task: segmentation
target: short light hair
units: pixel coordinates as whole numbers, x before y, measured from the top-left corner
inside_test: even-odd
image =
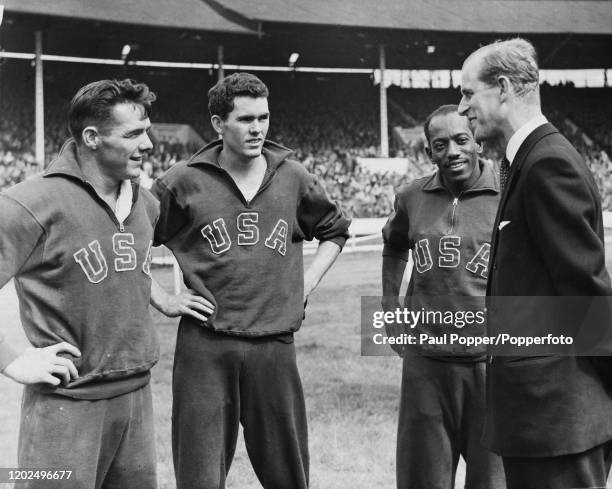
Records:
[[[501,76],[507,77],[512,85],[516,94],[521,97],[533,92],[537,92],[539,88],[539,73],[536,50],[530,42],[521,38],[516,38],[508,40],[498,41],[481,48],[470,56],[481,55],[480,80],[491,86],[495,85]]]
[[[269,92],[267,86],[256,76],[252,74],[244,72],[239,72],[228,76],[217,82],[208,92],[208,105],[210,116],[218,116],[225,121],[234,108],[234,99],[241,96],[254,97],[252,98],[269,97]]]

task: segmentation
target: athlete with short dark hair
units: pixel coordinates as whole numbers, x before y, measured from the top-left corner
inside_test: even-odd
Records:
[[[185,315],[179,326],[173,375],[173,453],[178,489],[223,488],[235,449],[240,422],[243,426],[247,451],[258,479],[265,489],[279,488],[305,489],[308,485],[309,469],[306,414],[301,383],[296,364],[293,333],[301,327],[306,299],[335,260],[348,235],[349,220],[325,192],[319,180],[291,158],[292,151],[265,139],[270,121],[266,86],[256,76],[239,72],[220,81],[209,91],[212,125],[222,139],[205,146],[186,163],[174,166],[154,184],[153,191],[161,201],[161,215],[155,233],[155,244],[166,244],[174,253],[184,273],[185,283],[216,306],[207,324]],[[303,272],[302,241],[319,238],[319,249],[307,272]]]
[[[143,155],[153,147],[147,134],[150,124],[148,115],[155,96],[146,85],[127,80],[100,80],[83,87],[71,101],[70,125],[74,138],[68,140],[57,157],[45,172],[0,193],[0,288],[14,277],[18,296],[23,327],[32,346],[20,355],[0,337],[0,369],[5,376],[25,385],[22,405],[18,460],[20,468],[71,471],[70,477],[31,479],[18,486],[28,488],[96,489],[113,487],[147,489],[156,488],[156,467],[150,382],[150,369],[158,360],[158,344],[148,311],[152,290],[150,271],[153,230],[159,214],[159,205],[152,195],[134,180],[139,176]],[[189,292],[171,298],[155,285],[153,303],[168,315],[188,314],[205,315],[212,310],[203,298],[194,298]]]
[[[478,159],[478,147],[466,118],[458,114],[456,105],[445,105],[433,111],[424,124],[428,155],[439,171],[403,186],[398,190],[394,210],[383,230],[383,308],[389,311],[401,307],[398,296],[410,249],[414,263],[404,305],[411,310],[439,310],[460,313],[476,308],[483,311],[492,225],[499,199],[499,181],[490,164]],[[403,359],[403,369],[397,445],[397,489],[429,488],[442,489],[453,487],[459,456],[466,460],[466,488],[504,489],[504,479],[501,459],[484,448],[480,442],[485,416],[485,349],[433,344],[426,341],[411,347],[394,346]],[[416,338],[434,338],[453,333],[465,336],[484,336],[484,323],[467,325],[456,320],[451,326],[420,324],[410,331]]]

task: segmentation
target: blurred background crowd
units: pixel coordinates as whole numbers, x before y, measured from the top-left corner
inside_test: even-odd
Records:
[[[355,217],[385,217],[392,211],[394,187],[433,172],[434,168],[426,156],[423,140],[404,141],[396,134],[395,127],[409,128],[421,124],[432,110],[445,103],[458,103],[460,96],[458,88],[440,89],[404,89],[393,86],[388,89],[390,156],[408,158],[407,172],[373,172],[358,163],[358,158],[377,156],[379,135],[378,88],[368,76],[339,75],[321,76],[270,75],[263,73],[261,77],[270,87],[271,126],[267,137],[294,150],[296,158],[309,170],[324,179],[328,192]],[[541,89],[544,114],[564,133],[581,153],[595,176],[605,209],[612,210],[612,164],[609,157],[612,147],[612,88],[576,88],[570,85],[552,86],[544,84]],[[28,69],[11,67],[10,78],[2,65],[0,72],[0,188],[12,185],[40,170],[34,158],[34,112],[32,71]],[[144,72],[142,77],[133,77],[147,83],[159,95],[150,121],[190,124],[206,143],[215,137],[210,126],[206,104],[206,88],[215,82],[211,76],[193,80]],[[72,83],[68,87],[65,73],[50,71],[45,78],[45,148],[47,164],[55,157],[68,135],[66,117],[69,100],[79,86],[91,80],[110,76],[106,73],[77,72],[68,74]],[[143,165],[143,182],[148,183],[175,164],[188,158],[199,147],[169,140],[157,142]],[[484,157],[494,161],[500,158],[500,150],[489,148]],[[187,91],[185,86],[202,88]]]

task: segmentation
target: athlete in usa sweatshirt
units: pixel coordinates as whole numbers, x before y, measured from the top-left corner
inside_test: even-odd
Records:
[[[82,357],[72,358],[80,377],[54,388],[40,383],[39,388],[53,393],[80,399],[105,399],[136,390],[148,382],[150,369],[158,360],[158,345],[148,309],[151,289],[150,252],[154,227],[158,217],[158,204],[149,192],[134,183],[124,182],[122,189],[132,194],[131,210],[122,222],[96,192],[83,174],[76,159],[76,143],[70,139],[58,157],[45,172],[0,193],[2,216],[0,223],[0,288],[14,277],[18,295],[22,325],[33,347],[40,348],[63,342],[78,346]],[[17,353],[0,337],[0,371],[17,357]],[[50,200],[49,195],[62,196]]]
[[[263,152],[268,166],[260,189],[250,201],[246,201],[231,177],[218,163],[218,156],[222,148],[222,141],[215,141],[196,153],[189,162],[174,166],[153,185],[152,192],[160,199],[161,217],[155,232],[155,245],[166,244],[173,252],[183,271],[185,284],[215,304],[215,312],[205,325],[213,330],[233,335],[253,337],[293,332],[300,327],[303,317],[303,265],[302,240],[332,241],[342,247],[347,239],[350,221],[328,196],[317,178],[305,170],[302,165],[290,158],[292,151],[270,141],[265,142]]]

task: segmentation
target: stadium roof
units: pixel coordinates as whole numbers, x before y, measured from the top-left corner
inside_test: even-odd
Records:
[[[98,21],[162,27],[214,31],[230,33],[254,33],[250,29],[226,19],[201,0],[45,0],[0,0],[5,7],[6,12],[92,20]]]
[[[267,23],[290,23],[372,28],[467,32],[525,33],[561,33],[612,34],[612,3],[608,0],[587,0],[577,1],[555,0],[343,0],[203,0],[220,12],[231,12],[234,20],[242,18],[246,26],[256,22]]]
[[[300,53],[296,67],[310,67],[376,69],[379,64],[379,44],[385,44],[387,68],[396,69],[458,69],[467,55],[475,49],[498,38],[523,35],[534,43],[538,51],[542,68],[559,69],[612,68],[612,1],[594,0],[427,0],[66,0],[0,0],[5,6],[5,20],[0,30],[0,48],[8,51],[33,53],[35,30],[43,31],[43,53],[58,55],[107,58],[118,58],[123,44],[131,44],[133,60],[217,63],[217,46],[224,46],[224,63],[239,65],[287,66],[290,53]]]

